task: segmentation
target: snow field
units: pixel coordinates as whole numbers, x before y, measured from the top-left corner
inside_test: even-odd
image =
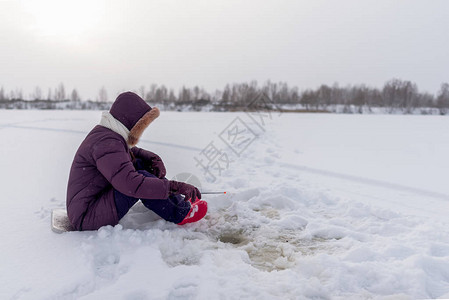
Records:
[[[0,164],[4,186],[4,217],[0,222],[3,229],[1,250],[0,299],[223,299],[392,299],[449,298],[449,229],[445,216],[448,210],[449,192],[443,177],[449,165],[445,155],[448,149],[447,118],[414,116],[361,116],[290,114],[274,116],[259,137],[213,182],[207,181],[193,159],[210,141],[220,142],[216,137],[237,116],[247,121],[245,114],[181,113],[164,113],[146,132],[140,145],[161,155],[168,169],[168,177],[187,171],[197,174],[206,190],[226,190],[230,194],[204,196],[209,204],[209,214],[200,222],[181,227],[164,221],[138,203],[116,227],[105,227],[96,232],[75,232],[57,235],[49,229],[51,209],[65,205],[65,190],[69,167],[75,151],[84,136],[99,119],[100,112],[37,112],[0,111],[0,134],[6,143],[2,144]]]

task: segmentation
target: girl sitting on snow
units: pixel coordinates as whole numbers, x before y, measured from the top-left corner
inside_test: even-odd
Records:
[[[162,159],[154,153],[135,146],[148,125],[158,117],[160,113],[157,107],[152,108],[140,97],[136,93],[127,92],[119,95],[113,104],[109,112],[104,112],[100,124],[93,128],[82,143],[75,155],[70,172],[67,193],[67,213],[72,226],[77,230],[96,230],[105,225],[116,225],[119,221],[139,199],[148,208],[166,220],[180,225],[197,221],[204,217],[207,211],[207,203],[201,199],[201,195],[198,189],[190,184],[165,179],[166,170]]]

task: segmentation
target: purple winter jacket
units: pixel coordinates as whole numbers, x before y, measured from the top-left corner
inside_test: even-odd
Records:
[[[121,135],[98,124],[87,136],[80,146],[75,155],[70,172],[67,191],[67,211],[70,222],[76,230],[95,230],[106,225],[115,225],[119,222],[114,199],[114,189],[128,196],[141,199],[166,199],[169,195],[169,180],[163,179],[146,177],[138,173],[135,169],[130,152],[138,158],[149,164],[157,155],[149,151],[134,147],[129,150],[127,143]],[[145,112],[133,117],[127,127],[132,128]],[[126,116],[132,115],[125,112]],[[120,119],[120,114],[115,118]],[[127,121],[122,121],[125,125]]]

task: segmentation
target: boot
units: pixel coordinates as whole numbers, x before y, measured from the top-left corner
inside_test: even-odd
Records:
[[[184,224],[196,222],[200,220],[206,215],[207,211],[207,202],[202,200],[197,199],[193,203],[189,212],[186,216],[178,225],[184,225]]]

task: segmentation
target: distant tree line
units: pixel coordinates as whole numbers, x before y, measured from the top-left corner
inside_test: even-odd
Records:
[[[440,89],[435,95],[420,91],[415,83],[398,79],[391,79],[385,83],[381,89],[367,86],[363,84],[359,85],[340,87],[337,83],[331,86],[322,85],[315,89],[299,90],[297,86],[292,87],[284,82],[274,82],[268,81],[261,85],[254,81],[247,83],[238,83],[228,84],[221,90],[217,90],[211,93],[198,86],[190,87],[183,87],[177,91],[164,85],[151,84],[148,88],[143,85],[136,91],[143,99],[166,110],[191,110],[234,111],[245,110],[256,97],[261,94],[267,95],[271,109],[281,109],[285,111],[324,112],[357,113],[369,113],[379,111],[386,113],[402,113],[406,114],[417,113],[437,113],[444,115],[449,113],[449,83],[442,83]],[[1,86],[0,91],[0,108],[17,109],[108,109],[111,104],[106,90],[103,86],[94,100],[83,101],[75,88],[68,94],[62,82],[53,90],[49,88],[46,94],[38,87],[26,98],[20,89],[7,92]]]

